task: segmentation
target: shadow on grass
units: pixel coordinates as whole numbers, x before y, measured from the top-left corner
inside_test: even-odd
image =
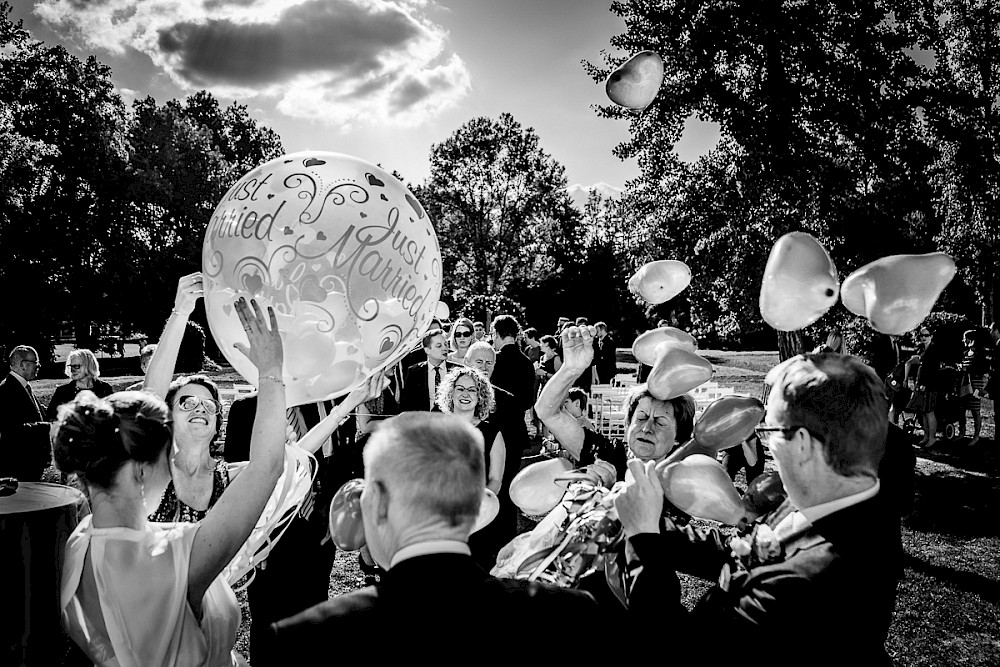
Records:
[[[958,438],[948,441],[939,440],[935,446],[929,449],[917,449],[917,455],[922,458],[946,464],[955,468],[976,473],[981,473],[1000,478],[1000,455],[994,439],[983,437],[974,447],[969,447],[970,438]]]
[[[985,601],[994,604],[1000,601],[1000,581],[972,572],[931,563],[911,553],[905,553],[904,558],[904,567],[917,573],[923,574],[949,584],[959,590],[979,596]]]
[[[981,475],[966,474],[946,466],[924,464],[919,466],[915,477],[916,497],[913,512],[904,519],[904,524],[913,531],[961,537],[988,537],[997,535],[996,517],[1000,507],[1000,484],[994,479]]]

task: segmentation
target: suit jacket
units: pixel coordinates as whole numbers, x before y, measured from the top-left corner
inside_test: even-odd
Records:
[[[406,559],[381,576],[379,583],[324,602],[271,626],[276,635],[288,649],[287,664],[308,664],[318,655],[335,655],[337,663],[385,662],[396,657],[417,663],[443,663],[449,660],[484,660],[492,664],[518,664],[528,659],[532,665],[565,658],[565,643],[546,629],[583,626],[599,618],[599,610],[592,597],[581,591],[561,589],[534,582],[500,579],[490,576],[464,554],[432,554]],[[587,657],[610,658],[612,642],[602,639],[587,644]],[[527,630],[518,634],[517,641],[510,641],[514,626]]]
[[[507,344],[497,353],[495,366],[490,380],[496,386],[504,389],[514,395],[516,408],[523,412],[533,407],[535,399],[534,391],[535,383],[535,375],[534,366],[515,344]]]
[[[609,333],[602,341],[598,339],[594,340],[595,353],[594,364],[597,371],[599,382],[603,384],[609,384],[616,374],[617,369],[616,346],[616,342]]]
[[[54,421],[57,417],[57,411],[60,406],[73,400],[79,392],[76,387],[75,381],[71,380],[68,383],[58,386],[53,394],[48,406],[46,413],[46,418],[50,421]],[[98,398],[104,398],[115,392],[113,387],[105,381],[99,379],[95,379],[91,390]]]
[[[826,665],[892,665],[884,647],[895,604],[897,584],[903,570],[899,518],[883,494],[820,519],[802,533],[790,537],[774,562],[751,565],[748,570],[737,570],[732,563],[728,541],[715,530],[704,532],[691,528],[637,536],[629,540],[642,569],[635,577],[629,600],[629,615],[642,619],[644,614],[658,614],[661,623],[684,637],[709,627],[716,636],[729,638],[754,637],[774,647],[766,650],[791,660]],[[719,582],[688,613],[682,604],[677,570]],[[794,509],[788,501],[762,520],[773,528]],[[729,657],[717,654],[707,664],[720,664]]]
[[[0,383],[0,476],[13,476],[23,481],[38,481],[51,460],[51,450],[48,437],[50,424],[44,418],[45,408],[9,373]]]
[[[430,400],[428,389],[427,374],[428,361],[423,361],[409,367],[404,377],[402,394],[400,400],[400,411],[440,411],[436,404],[432,410],[428,408]],[[445,360],[442,372],[442,379],[452,369],[461,365]]]

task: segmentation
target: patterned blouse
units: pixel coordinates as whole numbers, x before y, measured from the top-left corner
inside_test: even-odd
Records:
[[[228,462],[219,459],[215,468],[213,478],[213,488],[208,507],[204,510],[197,510],[187,505],[177,498],[172,479],[168,484],[160,503],[156,510],[148,516],[148,520],[154,522],[185,522],[194,523],[203,519],[218,500],[230,482]]]

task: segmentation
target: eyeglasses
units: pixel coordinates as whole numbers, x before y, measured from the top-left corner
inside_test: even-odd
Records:
[[[458,338],[463,338],[470,337],[474,334],[470,331],[459,331],[455,332],[455,337]]]
[[[67,367],[72,370],[78,370],[82,368],[82,364],[68,364]]]
[[[785,427],[763,426],[758,426],[754,428],[754,430],[757,436],[765,446],[769,446],[774,433],[781,432],[784,438],[788,439],[788,434],[789,432],[793,433],[802,427]]]
[[[205,411],[214,415],[219,413],[220,409],[220,403],[214,399],[210,398],[202,398],[189,395],[181,398],[177,404],[180,409],[184,411],[194,411],[199,405],[204,407]]]
[[[474,386],[470,387],[466,387],[455,385],[454,390],[456,394],[460,393],[469,394],[476,394],[478,389]]]

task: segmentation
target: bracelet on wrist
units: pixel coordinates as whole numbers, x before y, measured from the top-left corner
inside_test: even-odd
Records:
[[[284,384],[283,378],[273,375],[265,375],[259,377],[259,382],[265,380],[271,380],[276,382],[280,384]]]
[[[179,311],[175,309],[171,309],[171,314],[181,315],[182,316],[186,316],[186,314]]]

